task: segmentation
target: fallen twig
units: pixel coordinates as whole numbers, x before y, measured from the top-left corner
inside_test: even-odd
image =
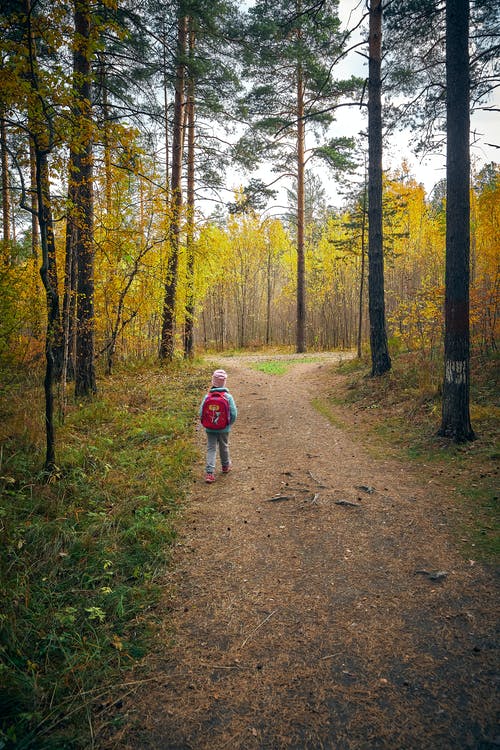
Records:
[[[233,670],[235,669],[240,670],[245,668],[238,664],[229,665],[217,664],[212,664],[204,662],[200,662],[200,665],[206,667],[213,669],[218,669]]]
[[[310,470],[307,471],[309,472],[307,472],[313,480],[317,483],[320,488],[326,488],[326,485],[321,482],[318,478],[314,476]]]
[[[278,610],[276,609],[270,613],[245,639],[242,643],[240,647],[240,649],[244,647],[250,638],[269,620]]]
[[[343,506],[356,507],[361,507],[361,503],[356,503],[345,500],[337,500],[339,501],[335,501],[335,504]]]
[[[272,497],[265,500],[267,502],[275,502],[286,501],[294,498],[292,497],[294,496],[282,495],[277,495]]]

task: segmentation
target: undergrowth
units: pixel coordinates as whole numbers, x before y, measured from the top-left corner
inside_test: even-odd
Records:
[[[0,748],[49,750],[93,747],[94,721],[108,721],[126,671],[145,653],[155,628],[154,608],[160,593],[160,584],[176,534],[176,520],[184,501],[196,448],[192,437],[197,408],[207,374],[197,366],[178,364],[162,369],[150,364],[130,366],[100,383],[97,399],[70,407],[63,424],[57,428],[58,474],[49,481],[42,471],[44,444],[41,389],[34,379],[12,380],[4,389],[1,400],[0,539],[0,597]]]
[[[461,520],[456,529],[457,537],[462,540],[465,553],[491,563],[498,562],[499,549],[498,502],[498,479],[500,466],[498,380],[498,357],[476,357],[471,359],[471,422],[478,439],[467,444],[457,445],[436,435],[441,420],[441,364],[439,360],[423,362],[420,355],[406,353],[393,357],[392,370],[379,378],[371,378],[369,360],[352,360],[341,363],[336,370],[344,376],[344,385],[327,394],[326,398],[315,406],[335,423],[367,440],[368,446],[378,457],[392,456],[412,461],[419,472],[429,466],[454,488]]]

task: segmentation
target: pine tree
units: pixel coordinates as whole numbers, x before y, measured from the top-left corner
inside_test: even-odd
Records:
[[[446,250],[445,335],[444,370],[442,405],[442,419],[439,435],[452,438],[456,442],[472,441],[475,437],[470,423],[469,404],[470,375],[469,308],[470,205],[469,102],[470,92],[468,39],[469,25],[469,0],[455,0],[447,3],[446,16],[447,152]]]
[[[170,190],[171,194],[169,224],[169,255],[166,275],[161,337],[159,355],[161,360],[170,360],[174,357],[175,343],[175,307],[178,278],[178,265],[181,225],[181,213],[183,200],[182,187],[182,171],[185,129],[185,74],[186,62],[187,18],[180,7],[177,25],[176,71],[173,135],[172,142],[172,172]]]
[[[368,252],[368,280],[371,354],[372,364],[371,376],[381,376],[392,367],[388,350],[385,315],[383,232],[382,193],[382,115],[381,92],[382,87],[381,68],[382,33],[382,0],[370,0],[369,25],[369,67],[368,90],[368,131],[369,153],[368,176],[368,231],[369,235]]]
[[[91,90],[92,79],[91,58],[92,39],[91,32],[91,9],[89,0],[74,0],[74,101],[75,127],[78,131],[77,143],[73,146],[71,166],[72,172],[69,176],[69,180],[74,182],[74,196],[76,212],[76,239],[74,253],[77,269],[77,314],[75,392],[75,397],[88,396],[96,392],[96,386],[94,346],[94,248],[93,225],[93,155],[92,151],[93,127],[91,104],[92,97]]]
[[[310,152],[307,140],[307,130],[325,131],[334,118],[334,106],[341,96],[352,93],[356,86],[356,81],[335,81],[331,73],[335,62],[342,54],[346,39],[341,36],[336,2],[332,0],[311,6],[302,0],[272,2],[261,0],[250,8],[247,38],[246,68],[254,84],[244,103],[244,112],[251,120],[252,126],[236,147],[236,155],[246,167],[255,168],[261,158],[271,159],[274,171],[280,176],[294,177],[297,185],[296,230],[297,253],[296,346],[298,353],[306,350],[306,323],[304,229],[304,179],[306,162],[314,153],[324,156],[319,146]]]

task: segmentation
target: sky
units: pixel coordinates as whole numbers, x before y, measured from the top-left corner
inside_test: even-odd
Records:
[[[395,169],[400,167],[403,158],[407,161],[417,181],[422,183],[429,195],[437,182],[445,177],[446,155],[445,150],[422,160],[412,152],[413,134],[409,131],[401,131],[394,134],[384,145],[383,169]],[[475,135],[470,141],[477,141],[471,145],[471,163],[478,166],[492,162],[500,162],[500,112],[475,112],[471,119],[471,130]],[[365,0],[339,0],[339,15],[344,26],[349,23],[349,18],[358,18],[362,8],[366,5]],[[349,55],[344,65],[343,72],[367,76],[367,65],[359,54]],[[346,134],[352,133],[352,114],[345,110],[340,110],[338,118],[338,126],[341,130],[345,129]],[[487,104],[500,108],[500,95],[498,94]]]
[[[415,155],[412,150],[413,134],[409,131],[398,131],[384,142],[383,166],[384,170],[395,170],[401,167],[404,159],[417,181],[422,183],[429,196],[433,188],[445,175],[446,155],[445,150],[423,159]],[[489,162],[500,162],[500,112],[478,112],[471,117],[471,131],[476,135],[471,140],[476,142],[471,146],[471,160],[476,169]],[[355,135],[366,128],[366,120],[357,108],[339,108],[332,136]],[[360,53],[353,52],[335,69],[338,77],[354,75],[367,76],[367,61]],[[367,0],[339,0],[339,14],[344,28],[352,27],[353,21],[359,19]],[[343,200],[341,191],[330,173],[325,169],[317,166],[313,169],[320,177],[326,191],[328,204],[338,207],[342,205]],[[487,103],[500,109],[500,94]],[[270,178],[264,167],[257,175],[265,181]],[[287,201],[282,192],[276,203],[282,204]],[[247,181],[244,176],[237,184],[243,184]]]

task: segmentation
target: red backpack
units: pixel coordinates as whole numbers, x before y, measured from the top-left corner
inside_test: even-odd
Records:
[[[210,391],[205,398],[202,409],[201,422],[204,427],[211,430],[221,430],[226,428],[230,423],[230,411],[229,402],[224,392],[216,391]]]

